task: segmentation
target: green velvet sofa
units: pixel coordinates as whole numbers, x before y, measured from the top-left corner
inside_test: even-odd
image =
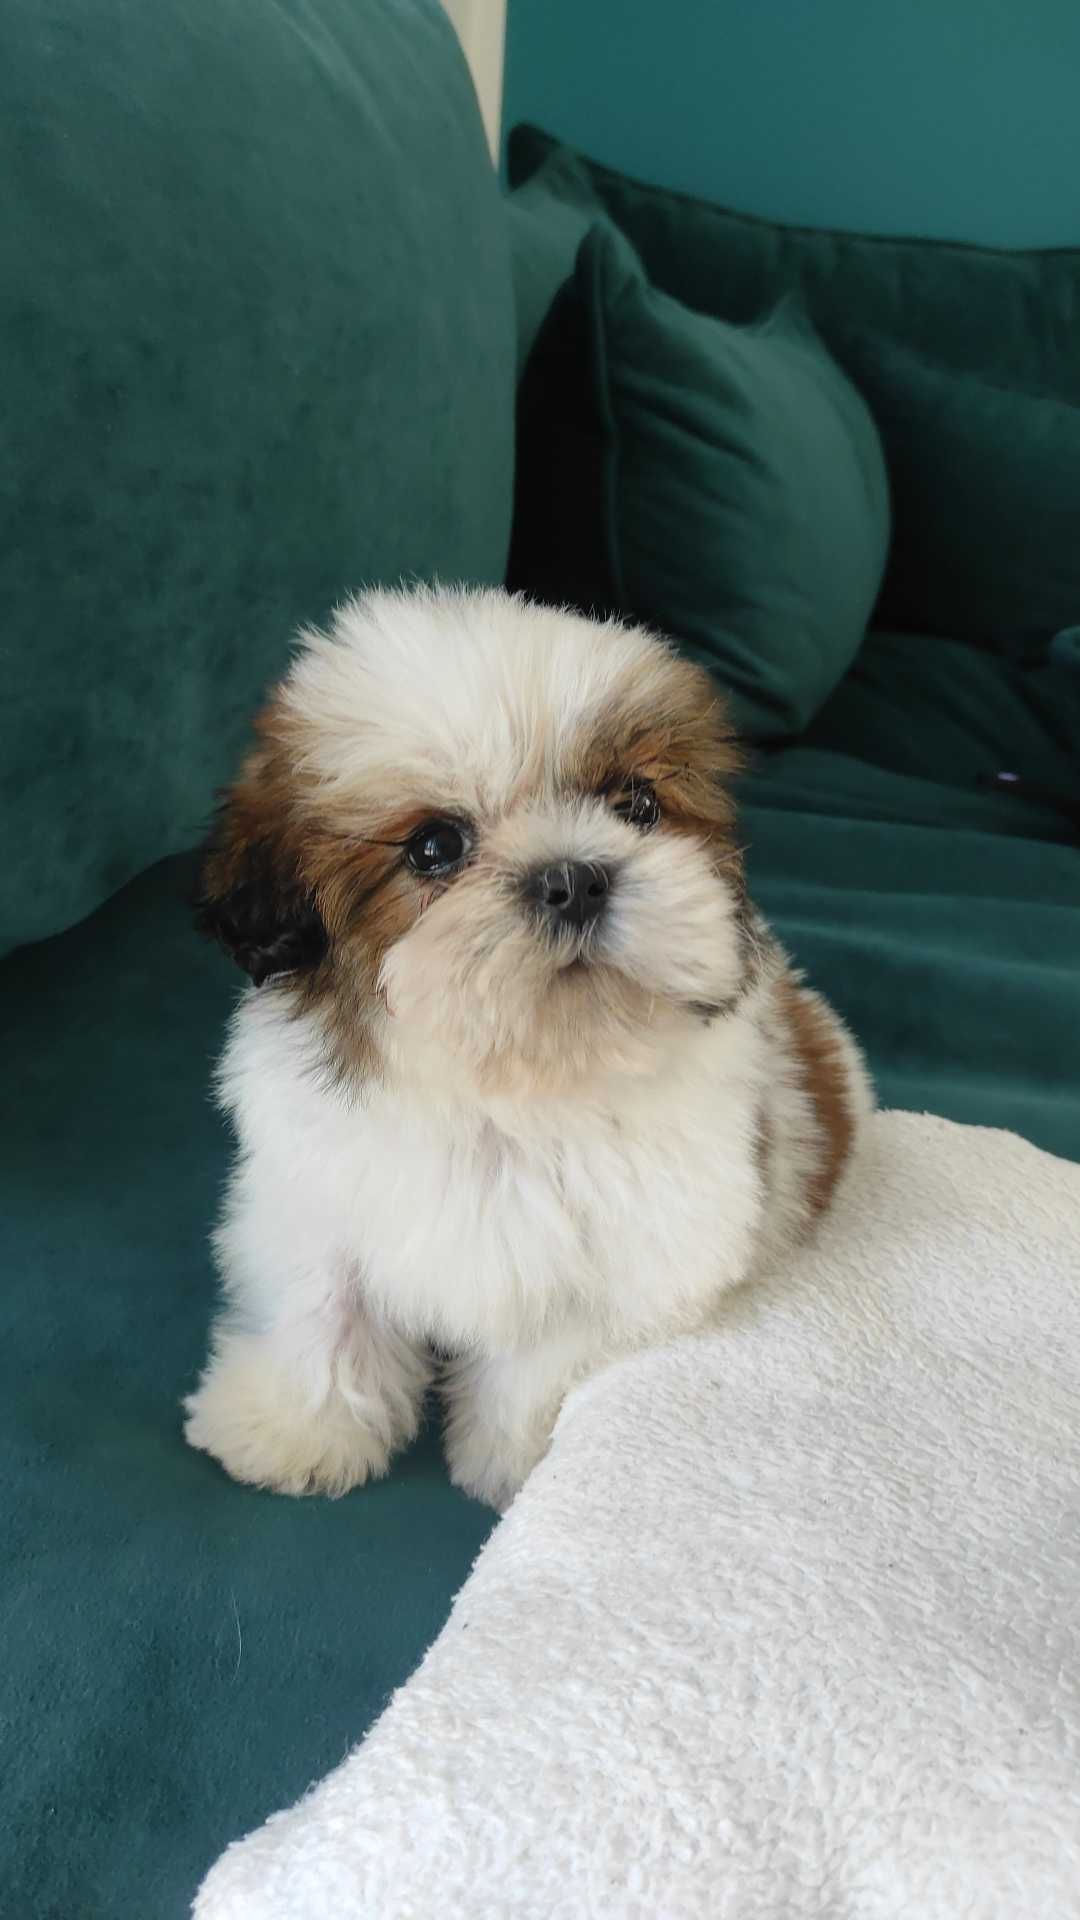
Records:
[[[223,957],[192,934],[187,912],[196,848],[261,690],[284,666],[293,630],[363,583],[411,577],[503,581],[632,613],[648,611],[601,574],[588,366],[547,325],[591,230],[615,227],[667,298],[727,324],[753,321],[790,290],[875,417],[893,490],[893,541],[873,630],[798,734],[763,733],[744,782],[744,832],[755,890],[796,956],[863,1038],[885,1102],[1017,1130],[1058,1153],[1080,1156],[1080,591],[1080,411],[1080,253],[1012,255],[776,229],[624,180],[526,130],[513,142],[509,201],[495,183],[464,64],[437,0],[10,0],[0,19],[0,333],[5,401],[0,460],[5,681],[0,713],[0,995],[5,1083],[0,1262],[4,1283],[2,1906],[20,1920],[174,1920],[224,1843],[299,1794],[361,1735],[433,1637],[493,1520],[448,1486],[431,1430],[386,1481],[339,1502],[292,1502],[238,1487],[181,1441],[179,1403],[201,1360],[214,1286],[206,1243],[229,1147],[208,1095],[209,1072],[238,984]],[[887,366],[860,362],[867,336],[921,357],[924,409],[895,404]],[[973,367],[981,385],[957,430],[968,454],[941,475],[933,438]],[[944,489],[927,527],[918,516],[927,471]],[[570,504],[556,533],[536,502]]]

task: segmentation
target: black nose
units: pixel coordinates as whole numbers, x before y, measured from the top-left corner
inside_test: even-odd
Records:
[[[578,931],[593,922],[602,912],[610,890],[611,875],[608,869],[596,862],[564,861],[553,863],[535,871],[527,884],[527,894],[554,927]]]

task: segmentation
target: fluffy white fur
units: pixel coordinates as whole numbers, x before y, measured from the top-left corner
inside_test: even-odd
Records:
[[[239,1478],[289,1491],[341,1493],[385,1471],[394,1449],[411,1437],[439,1354],[450,1474],[471,1494],[502,1508],[541,1456],[569,1386],[615,1356],[707,1324],[722,1292],[749,1279],[807,1228],[809,1182],[821,1164],[821,1123],[776,1004],[786,960],[759,922],[747,933],[721,859],[686,833],[641,833],[563,778],[565,750],[622,701],[660,699],[672,658],[651,636],[487,595],[377,596],[342,610],[330,636],[310,636],[280,696],[297,742],[298,808],[333,820],[336,833],[375,834],[380,816],[415,803],[476,822],[476,858],[448,887],[418,898],[415,917],[382,957],[378,994],[364,1011],[374,1068],[359,1080],[327,1071],[327,1026],[318,1007],[299,1004],[286,981],[243,994],[220,1070],[220,1093],[240,1146],[216,1246],[226,1297],[206,1375],[188,1402],[187,1436]],[[512,880],[538,861],[578,856],[617,867],[609,913],[579,954],[554,949],[515,894]],[[851,1106],[860,1117],[871,1102],[857,1050],[827,1009],[846,1062]]]

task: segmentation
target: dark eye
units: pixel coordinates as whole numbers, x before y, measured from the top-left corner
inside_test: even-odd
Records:
[[[459,865],[470,850],[471,839],[467,831],[461,824],[448,820],[433,820],[426,823],[414,833],[406,844],[405,857],[408,864],[417,873],[427,875],[442,873]]]
[[[614,803],[614,811],[630,824],[643,831],[649,831],[659,823],[661,811],[659,801],[651,784],[646,781],[632,781]]]

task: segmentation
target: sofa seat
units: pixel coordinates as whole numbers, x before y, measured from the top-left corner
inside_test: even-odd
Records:
[[[293,1800],[357,1740],[430,1643],[491,1524],[491,1516],[449,1487],[431,1427],[387,1480],[339,1501],[291,1501],[237,1486],[181,1440],[179,1402],[202,1361],[214,1290],[206,1240],[227,1160],[227,1135],[207,1096],[210,1070],[237,984],[226,962],[188,930],[189,862],[172,859],[151,870],[77,929],[9,958],[0,969],[7,1087],[3,1149],[12,1199],[0,1223],[0,1256],[10,1313],[2,1355],[10,1570],[3,1600],[13,1815],[3,1831],[0,1871],[11,1911],[44,1920],[106,1920],[133,1912],[180,1920],[202,1873],[227,1841]],[[1016,1130],[1047,1149],[1080,1158],[1080,854],[1061,816],[921,768],[874,764],[842,749],[846,719],[835,711],[812,741],[770,756],[745,782],[744,823],[754,890],[795,956],[844,1012],[868,1049],[884,1102]],[[895,693],[894,736],[907,738],[919,716]]]

